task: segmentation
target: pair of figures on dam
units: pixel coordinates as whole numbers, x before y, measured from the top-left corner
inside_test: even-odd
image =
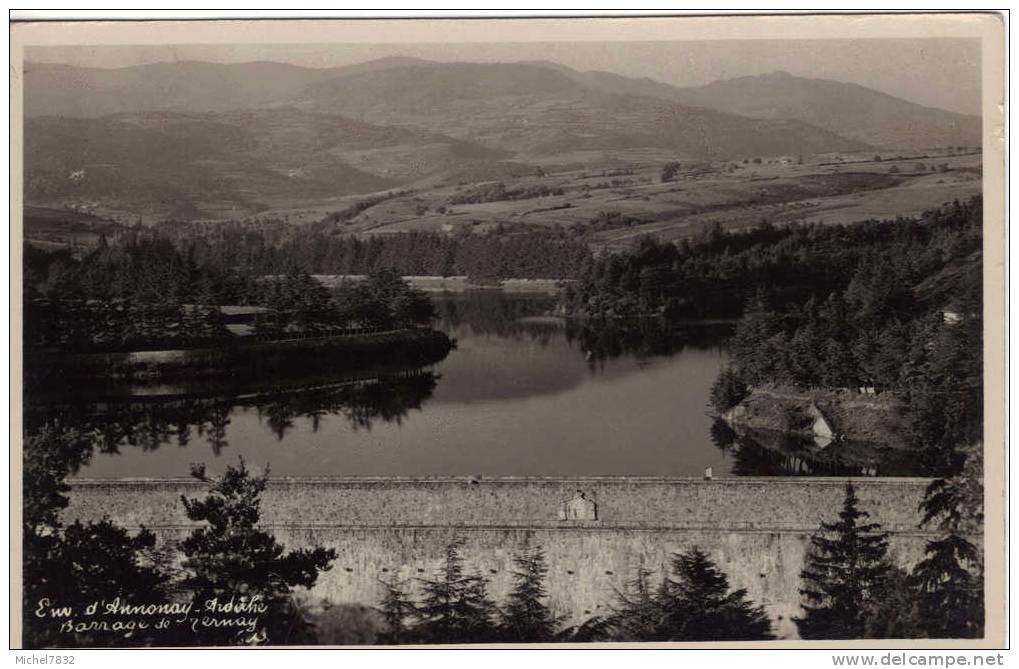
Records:
[[[570,499],[561,503],[558,513],[558,520],[575,520],[590,521],[597,520],[597,504],[592,500],[587,498],[587,494],[580,490],[577,490],[574,496]]]

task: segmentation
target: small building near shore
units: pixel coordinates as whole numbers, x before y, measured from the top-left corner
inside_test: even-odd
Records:
[[[812,420],[811,428],[814,436],[822,440],[834,440],[836,433],[833,425],[831,422],[814,402],[811,402],[808,408],[808,413]]]
[[[946,310],[942,312],[943,322],[947,325],[955,325],[961,323],[963,319],[963,316],[960,312]]]

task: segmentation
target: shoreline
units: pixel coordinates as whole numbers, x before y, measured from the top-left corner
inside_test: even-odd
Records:
[[[561,284],[571,282],[575,279],[536,278],[532,279],[520,278],[505,278],[491,284],[472,283],[467,275],[440,276],[436,275],[407,275],[401,277],[413,288],[427,292],[441,293],[445,292],[456,293],[461,292],[495,290],[512,293],[537,293],[557,295]],[[360,281],[365,279],[366,275],[313,274],[312,277],[328,288],[334,288],[346,281]]]
[[[453,340],[442,331],[411,328],[366,334],[271,341],[234,341],[222,346],[205,348],[91,353],[84,352],[26,353],[26,368],[35,370],[41,380],[57,376],[61,381],[80,380],[93,381],[98,378],[151,381],[203,375],[214,376],[226,374],[236,377],[283,370],[296,372],[307,366],[317,370],[332,362],[340,369],[351,370],[366,367],[383,356],[386,360],[420,364],[442,359],[454,346]]]
[[[724,412],[714,412],[733,429],[760,430],[799,438],[820,440],[822,449],[833,443],[852,441],[874,444],[902,452],[912,452],[911,448],[901,445],[907,441],[905,419],[906,405],[894,393],[862,394],[855,389],[802,389],[784,386],[763,386],[751,389],[750,393],[737,404]]]

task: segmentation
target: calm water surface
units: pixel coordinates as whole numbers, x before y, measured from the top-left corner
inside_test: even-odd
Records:
[[[658,321],[631,322],[624,328],[569,322],[547,316],[553,303],[547,298],[480,292],[437,297],[441,328],[457,339],[457,346],[445,359],[423,370],[388,370],[353,378],[324,373],[313,378],[267,379],[263,387],[228,390],[196,383],[172,401],[81,403],[69,409],[65,421],[79,420],[100,429],[106,436],[77,475],[89,477],[140,477],[187,476],[191,462],[204,462],[212,473],[241,458],[255,466],[269,465],[275,476],[353,475],[358,476],[656,475],[701,476],[711,466],[715,476],[872,473],[813,461],[788,443],[762,445],[735,435],[707,415],[708,390],[727,356],[723,344],[730,327],[703,323],[666,327]]]
[[[718,475],[730,471],[730,460],[712,442],[706,400],[709,387],[726,357],[718,339],[701,332],[696,343],[654,330],[650,338],[616,333],[594,333],[545,316],[552,303],[546,298],[487,293],[439,296],[440,327],[457,339],[457,348],[423,375],[391,380],[375,391],[356,384],[318,406],[316,400],[335,392],[308,390],[296,402],[290,396],[227,401],[227,405],[211,409],[212,417],[155,405],[126,408],[119,415],[139,419],[113,453],[96,453],[80,475],[93,477],[186,476],[190,462],[203,461],[215,472],[241,455],[249,464],[269,464],[274,475],[700,475],[710,465]],[[407,399],[387,408],[385,399],[366,395],[403,395]],[[152,412],[178,413],[153,420]]]

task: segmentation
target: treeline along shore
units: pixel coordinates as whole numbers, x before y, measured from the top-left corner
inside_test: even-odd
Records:
[[[342,281],[330,290],[296,267],[277,275],[258,275],[243,269],[199,264],[191,251],[178,249],[167,239],[139,234],[110,244],[104,242],[82,259],[29,252],[25,305],[26,355],[29,382],[56,379],[170,378],[180,376],[229,374],[250,377],[326,368],[336,371],[364,368],[382,362],[418,367],[442,360],[454,344],[444,333],[430,329],[436,312],[429,297],[390,271],[378,271],[356,281]]]
[[[676,242],[640,237],[629,251],[596,255],[568,231],[506,230],[467,234],[410,233],[362,239],[319,224],[286,226],[279,222],[166,224],[126,229],[82,257],[30,248],[26,251],[26,345],[30,356],[190,350],[185,359],[212,369],[229,360],[260,371],[278,357],[288,366],[299,351],[334,350],[349,363],[405,349],[414,365],[424,364],[415,352],[424,345],[430,357],[443,349],[442,336],[423,334],[437,314],[430,298],[401,276],[465,277],[465,283],[498,283],[507,277],[561,280],[556,313],[576,321],[610,324],[596,329],[633,329],[650,317],[670,324],[687,319],[735,319],[730,364],[721,374],[709,400],[719,415],[739,416],[746,427],[810,433],[811,423],[824,415],[830,437],[872,438],[923,452],[932,469],[953,468],[953,450],[980,440],[982,420],[982,201],[978,198],[950,203],[917,217],[839,225],[767,223],[728,233],[714,226]],[[173,365],[138,362],[152,356],[100,358],[142,375]],[[879,410],[863,421],[846,407],[847,398],[863,393]],[[222,305],[250,306],[248,323],[231,322]],[[340,276],[327,288],[310,274]],[[812,401],[783,402],[782,397],[811,397]]]
[[[409,368],[436,363],[447,355],[453,344],[445,333],[425,328],[405,328],[397,330],[323,334],[280,340],[249,337],[227,341],[219,346],[165,350],[95,353],[55,352],[28,353],[25,363],[33,377],[43,383],[59,379],[63,382],[98,378],[139,380],[157,378],[161,381],[218,375],[229,373],[236,379],[248,378],[255,379],[271,374],[321,370],[325,365],[335,372],[366,368],[382,361],[404,364]]]
[[[196,266],[241,269],[256,275],[285,273],[295,266],[311,274],[328,275],[368,275],[383,268],[405,276],[467,277],[474,283],[489,283],[507,278],[528,279],[566,279],[575,277],[591,253],[586,239],[576,230],[500,224],[487,232],[458,227],[448,233],[416,231],[356,235],[327,221],[300,224],[274,218],[195,222],[169,221],[146,227],[113,226],[106,242],[112,245],[137,240],[159,238],[177,249]]]
[[[717,228],[677,244],[642,238],[631,251],[593,258],[561,293],[561,309],[568,315],[621,322],[655,313],[665,319],[732,316],[738,319],[729,343],[730,363],[720,374],[709,399],[715,411],[738,427],[822,436],[828,440],[865,439],[915,451],[930,475],[958,470],[959,449],[980,443],[982,432],[982,202],[979,197],[963,202],[955,201],[916,218],[861,222],[850,225],[762,225],[726,234]]]

